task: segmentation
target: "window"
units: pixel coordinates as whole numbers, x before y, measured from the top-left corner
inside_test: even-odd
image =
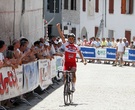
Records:
[[[83,4],[82,9],[84,11],[86,11],[86,0],[83,0],[83,2],[82,6]]]
[[[133,12],[133,0],[121,0],[121,14],[132,14]]]
[[[69,33],[68,26],[64,26],[64,35],[66,35],[66,38]]]
[[[76,10],[76,0],[71,0],[71,10]]]
[[[99,12],[99,0],[95,0],[95,12]]]
[[[64,26],[64,30],[68,30],[68,26]]]
[[[68,9],[68,0],[64,0],[64,9]]]
[[[95,27],[95,38],[96,36],[98,31],[98,27]]]
[[[109,13],[114,13],[114,0],[109,0]]]
[[[24,14],[25,10],[25,0],[22,0],[22,14]]]
[[[109,38],[113,38],[114,36],[114,30],[108,30],[108,36]]]
[[[71,32],[75,34],[76,36],[76,28],[72,28]]]
[[[48,0],[48,6],[47,7],[49,11],[50,9],[50,13],[54,13],[54,10],[56,14],[57,13],[59,13],[59,0]],[[55,5],[55,10],[54,8],[54,3]]]

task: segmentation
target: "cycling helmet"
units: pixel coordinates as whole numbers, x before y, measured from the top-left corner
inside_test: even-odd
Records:
[[[71,37],[76,38],[74,33],[70,33],[69,35],[68,33],[68,38]]]

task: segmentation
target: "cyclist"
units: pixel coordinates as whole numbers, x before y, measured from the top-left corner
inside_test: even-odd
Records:
[[[65,57],[64,61],[65,59],[64,66],[64,70],[72,71],[73,72],[72,83],[72,90],[74,93],[75,89],[76,75],[76,67],[77,69],[76,61],[76,57],[77,51],[80,56],[80,59],[81,57],[83,63],[86,64],[86,62],[78,46],[74,44],[75,42],[76,37],[75,36],[73,33],[70,33],[68,36],[68,40],[66,41],[64,36],[60,28],[60,23],[59,23],[57,24],[56,25],[56,26],[60,35],[61,38],[64,46],[65,51],[64,55]]]

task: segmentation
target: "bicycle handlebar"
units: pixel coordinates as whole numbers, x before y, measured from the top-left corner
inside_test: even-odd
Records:
[[[59,71],[58,69],[58,76],[59,78],[59,73],[63,73],[61,74],[68,73],[66,74],[70,73],[74,73],[74,72],[66,70],[67,71]]]

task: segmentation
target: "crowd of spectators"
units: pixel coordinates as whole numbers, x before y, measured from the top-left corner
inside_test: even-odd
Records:
[[[41,38],[33,43],[33,45],[29,45],[29,43],[28,39],[23,37],[19,39],[14,39],[12,42],[12,44],[7,46],[5,42],[2,40],[0,40],[0,68],[7,66],[12,66],[13,68],[17,68],[18,66],[19,65],[34,61],[40,59],[48,59],[52,60],[54,57],[54,55],[61,56],[63,56],[64,48],[62,44],[62,42],[60,38],[55,36],[53,36],[50,40],[42,38]],[[106,48],[104,47],[116,48],[119,41],[119,39],[109,38],[100,38],[92,37],[88,40],[85,38],[84,37],[81,41],[81,38],[77,38],[76,44],[79,46],[86,46],[98,48]],[[123,42],[125,43],[125,47],[128,48],[135,49],[135,37],[132,38],[134,39],[130,42],[128,42],[126,38],[123,38]],[[92,59],[90,59],[89,62],[94,62],[98,61],[98,63],[101,63],[101,61],[97,59],[96,60]],[[124,66],[125,65],[130,65],[129,62],[125,62]],[[104,63],[110,63],[110,61],[104,61]],[[133,64],[134,66],[134,62],[132,62]]]
[[[29,46],[29,42],[28,39],[25,38],[15,39],[12,41],[12,44],[7,46],[5,42],[2,40],[0,40],[0,68],[7,66],[10,66],[14,68],[17,68],[18,66],[19,65],[34,61],[40,59],[48,59],[52,60],[54,57],[55,56],[63,56],[63,50],[65,49],[62,49],[62,43],[63,42],[59,41],[59,37],[53,36],[51,40],[46,39],[42,38],[41,38],[33,43],[33,45]]]
[[[89,38],[89,40],[85,39],[87,38],[80,39],[82,38],[78,37],[76,43],[78,46],[86,46],[98,48],[105,48],[107,47],[112,48],[116,48],[118,43],[119,43],[119,39],[115,39],[114,37],[112,38],[100,38],[102,39],[94,37]],[[122,40],[124,43],[126,48],[135,49],[135,36],[134,36],[131,42],[127,42],[129,41],[125,38],[122,38]],[[91,59],[87,62],[91,63],[90,62],[96,63],[100,63],[102,62],[98,59],[94,60],[96,59]],[[127,66],[131,66],[130,65],[130,62],[124,62],[123,65]],[[106,64],[110,64],[110,61],[106,60],[101,60]],[[135,63],[133,62],[131,62],[131,65],[134,66],[135,66]],[[115,61],[112,61],[112,65],[114,62]]]

